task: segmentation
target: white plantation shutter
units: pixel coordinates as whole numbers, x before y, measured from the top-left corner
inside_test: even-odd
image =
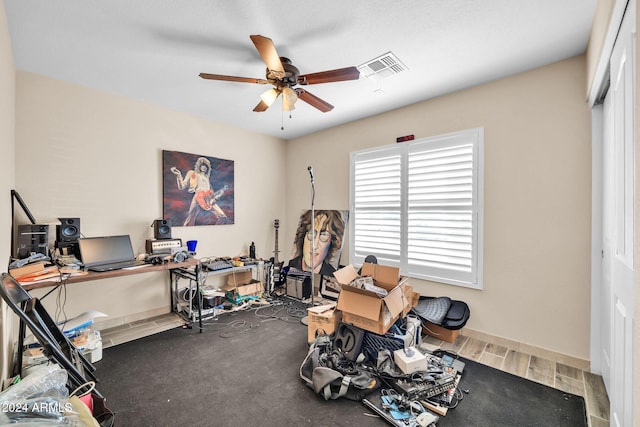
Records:
[[[399,266],[403,275],[478,288],[482,288],[482,202],[482,128],[421,140],[409,143],[352,153],[352,177],[351,200],[352,217],[351,240],[351,261],[359,265],[368,254],[376,255],[380,263]]]
[[[401,252],[401,207],[402,203],[401,194],[401,152],[395,148],[378,150],[360,155],[352,170],[353,194],[354,195],[352,211],[356,213],[354,221],[354,250],[357,258],[363,259],[370,254],[375,254],[381,262],[399,263]]]
[[[473,193],[473,143],[463,141],[459,144],[449,139],[439,141],[414,144],[408,147],[408,167],[407,222],[408,226],[407,245],[407,267],[409,272],[420,273],[438,277],[447,277],[455,280],[472,281],[474,247],[473,242],[473,204],[474,200]]]

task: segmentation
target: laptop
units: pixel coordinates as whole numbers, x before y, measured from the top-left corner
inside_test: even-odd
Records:
[[[129,235],[119,235],[115,236],[108,236],[84,238],[78,238],[78,244],[81,260],[87,270],[98,272],[103,272],[144,265],[144,261],[136,260]]]

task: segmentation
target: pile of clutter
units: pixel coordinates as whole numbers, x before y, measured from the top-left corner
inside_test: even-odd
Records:
[[[94,326],[94,319],[108,316],[105,314],[95,310],[90,310],[80,314],[77,316],[57,325],[66,338],[71,342],[90,363],[94,363],[100,361],[103,355],[103,350],[101,334]],[[25,338],[22,363],[23,369],[23,375],[28,375],[30,371],[37,368],[41,365],[45,365],[49,363],[49,358],[44,352],[42,345],[37,341],[33,335],[27,335]]]
[[[8,388],[0,392],[0,425],[41,426],[89,426],[114,425],[114,414],[104,405],[105,399],[94,392],[94,384],[87,383],[70,392],[67,387],[68,381],[68,372],[56,364],[42,364],[33,369],[31,373],[23,378],[18,376]]]
[[[465,364],[454,354],[422,342],[422,336],[428,334],[449,342],[455,341],[470,315],[468,306],[463,302],[444,297],[432,298],[420,296],[408,283],[407,278],[400,276],[398,268],[365,263],[359,273],[350,265],[335,272],[334,276],[341,286],[337,302],[308,308],[308,335],[309,351],[300,368],[300,376],[305,383],[326,399],[346,398],[359,401],[393,425],[432,426],[461,400],[464,395],[457,389]]]
[[[187,319],[197,321],[201,313],[203,319],[212,318],[224,313],[245,309],[250,305],[259,301],[263,296],[264,287],[261,281],[253,279],[251,270],[237,271],[231,269],[227,277],[226,283],[219,287],[206,285],[201,286],[199,295],[193,286],[178,289],[175,294],[176,308],[177,312]]]

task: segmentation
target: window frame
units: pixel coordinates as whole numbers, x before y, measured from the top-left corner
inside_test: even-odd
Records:
[[[356,249],[363,246],[356,241],[356,225],[361,222],[358,216],[365,215],[361,211],[356,211],[356,165],[361,168],[364,161],[375,161],[382,158],[399,158],[400,188],[394,187],[392,199],[399,196],[399,208],[400,218],[396,235],[399,235],[399,249],[391,255],[373,253],[381,264],[399,267],[401,272],[405,276],[442,283],[483,290],[483,214],[484,140],[484,129],[480,127],[461,131],[428,137],[413,141],[388,145],[350,152],[350,191],[349,195],[350,217],[349,237],[350,245],[349,254],[351,262],[356,265],[361,265],[368,254],[363,253],[357,254]],[[433,268],[408,262],[409,236],[409,177],[409,156],[431,151],[438,148],[451,149],[462,146],[471,147],[471,204],[470,209],[465,210],[471,224],[471,235],[469,265],[470,271],[462,273],[453,270]],[[450,212],[454,211],[453,204],[448,207]],[[420,146],[427,150],[419,150]],[[392,203],[392,211],[396,205]],[[376,206],[371,211],[376,212]]]

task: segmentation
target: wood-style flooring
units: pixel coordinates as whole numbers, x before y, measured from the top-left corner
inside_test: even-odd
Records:
[[[523,350],[521,345],[463,329],[461,334],[452,344],[425,335],[422,346],[450,350],[464,357],[493,367],[585,398],[590,427],[609,427],[609,400],[601,376],[590,373],[584,364],[551,352],[527,349]],[[174,313],[164,315],[136,322],[101,331],[103,348],[105,348],[183,325],[184,321]]]
[[[575,366],[583,363],[571,363],[570,359],[554,353],[538,349],[534,354],[529,354],[522,351],[517,343],[513,343],[510,348],[509,343],[484,335],[480,338],[472,336],[472,331],[467,331],[463,329],[461,334],[452,344],[429,336],[423,337],[423,346],[446,349],[455,352],[461,356],[506,372],[562,390],[566,392],[584,397],[590,427],[609,427],[609,401],[602,377],[591,373],[585,366]]]

